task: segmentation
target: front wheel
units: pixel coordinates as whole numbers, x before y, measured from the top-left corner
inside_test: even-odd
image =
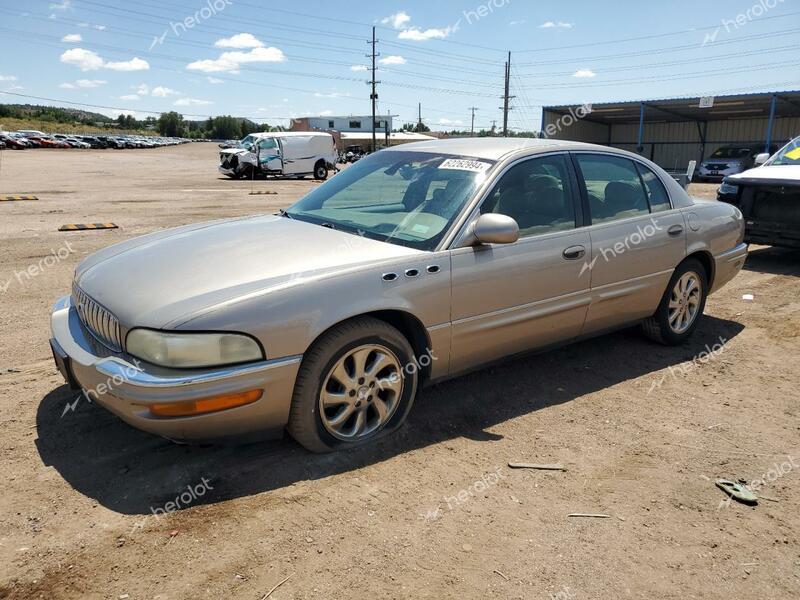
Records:
[[[321,453],[370,443],[383,434],[397,429],[405,420],[410,409],[417,389],[419,368],[408,340],[395,328],[380,320],[366,317],[349,321],[334,328],[317,341],[307,353],[299,370],[293,396],[288,428],[289,433],[302,445],[310,451]]]
[[[655,314],[642,323],[644,333],[652,339],[666,345],[676,345],[682,343],[692,335],[704,310],[707,293],[707,277],[704,266],[696,259],[688,259],[679,265],[671,279]]]
[[[327,179],[328,175],[328,169],[324,161],[318,161],[314,168],[314,178],[318,180],[323,180]]]

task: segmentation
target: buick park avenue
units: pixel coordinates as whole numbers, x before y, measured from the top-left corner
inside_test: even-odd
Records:
[[[76,268],[71,293],[56,302],[51,318],[53,355],[65,379],[134,427],[180,441],[278,437],[286,430],[309,451],[324,452],[372,442],[402,425],[422,384],[470,371],[503,358],[637,325],[656,342],[677,345],[693,334],[709,296],[739,273],[747,256],[742,213],[732,204],[692,199],[665,171],[638,155],[606,147],[560,141],[487,138],[422,142],[381,150],[342,171],[279,214],[194,224],[129,240],[90,255]]]

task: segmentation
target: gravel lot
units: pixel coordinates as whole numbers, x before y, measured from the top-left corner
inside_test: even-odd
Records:
[[[633,329],[509,363],[423,390],[404,430],[372,449],[326,456],[309,455],[292,441],[236,447],[183,447],[133,429],[85,399],[61,416],[73,397],[52,364],[48,343],[50,306],[69,290],[73,267],[87,254],[130,237],[191,222],[272,211],[288,205],[317,184],[312,181],[233,181],[217,177],[215,145],[193,144],[169,148],[122,151],[5,151],[0,158],[0,194],[36,193],[39,202],[0,202],[0,328],[0,479],[0,598],[260,599],[288,577],[269,598],[508,598],[577,600],[607,598],[800,598],[800,427],[798,402],[800,365],[800,253],[755,247],[743,273],[708,302],[707,312],[691,344],[674,349],[653,345]],[[760,506],[725,505],[713,478],[765,479]],[[60,224],[113,221],[119,230],[58,233]],[[566,472],[510,470],[509,461],[565,464]],[[574,513],[606,513],[611,518],[568,518]],[[694,194],[714,194],[710,186],[693,186]],[[250,196],[252,187],[278,195]]]

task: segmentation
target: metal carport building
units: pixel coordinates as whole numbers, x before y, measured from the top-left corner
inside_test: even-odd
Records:
[[[548,106],[543,108],[542,131],[546,137],[595,143],[633,151],[652,160],[667,170],[684,170],[690,160],[701,161],[721,146],[729,144],[753,145],[762,152],[772,144],[781,144],[800,134],[800,91],[788,91],[744,94],[699,98],[687,98],[595,104],[591,105],[591,112],[581,118],[583,105]]]

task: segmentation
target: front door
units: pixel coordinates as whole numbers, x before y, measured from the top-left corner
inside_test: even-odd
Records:
[[[452,277],[452,312],[451,373],[463,371],[502,357],[573,338],[581,332],[590,299],[590,274],[580,268],[592,245],[586,228],[578,228],[581,222],[576,179],[568,154],[561,153],[519,161],[507,169],[481,206],[481,213],[499,213],[515,218],[520,228],[520,240],[511,244],[497,244],[454,249],[451,253]]]

